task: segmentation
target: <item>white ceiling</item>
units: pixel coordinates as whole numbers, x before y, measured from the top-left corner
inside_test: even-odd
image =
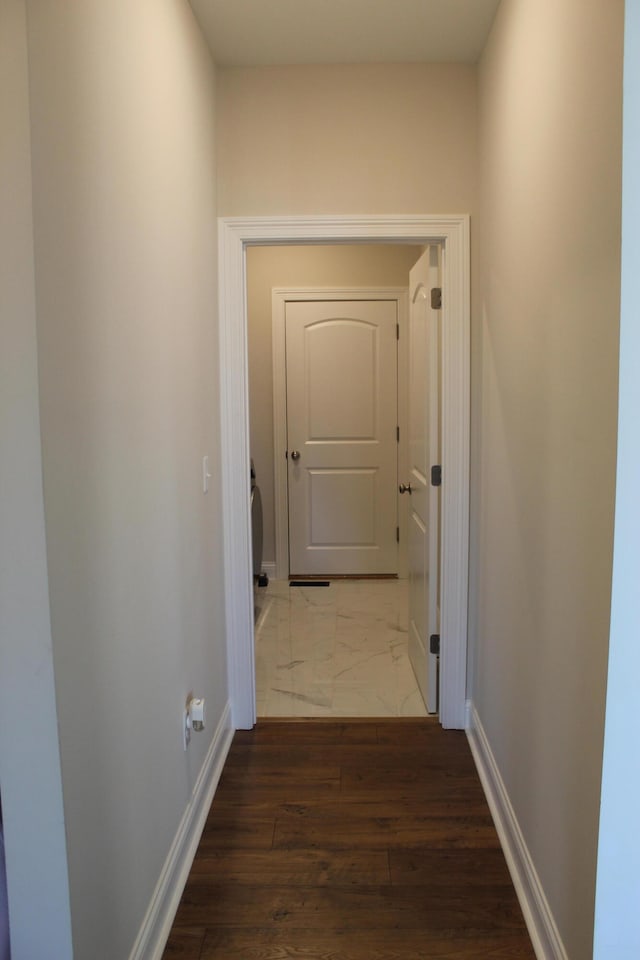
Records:
[[[204,32],[217,65],[246,66],[298,64],[389,62],[475,62],[480,55],[500,0],[189,0]]]

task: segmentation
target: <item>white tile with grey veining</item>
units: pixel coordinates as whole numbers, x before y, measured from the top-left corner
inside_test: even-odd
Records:
[[[327,587],[290,587],[287,581],[271,581],[267,589],[258,591],[256,633],[256,687],[258,716],[425,716],[425,709],[408,656],[407,611],[408,590],[406,581],[336,580]]]
[[[393,691],[379,688],[370,688],[360,685],[343,685],[336,688],[334,692],[333,707],[336,716],[386,717],[397,716],[396,699]]]

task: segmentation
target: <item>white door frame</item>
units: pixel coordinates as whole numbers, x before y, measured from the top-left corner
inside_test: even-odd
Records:
[[[371,300],[396,302],[397,308],[397,319],[400,329],[400,343],[405,346],[408,311],[408,289],[404,287],[276,287],[272,289],[272,338],[273,384],[275,539],[276,579],[286,579],[290,574],[287,464],[284,454],[287,448],[286,367],[286,303],[296,301],[326,301]],[[406,384],[406,367],[407,351],[399,349],[397,361],[398,387],[397,411],[398,423],[401,427],[397,454],[399,474],[405,468],[406,428],[406,390],[400,390],[400,384]],[[399,576],[407,576],[407,565],[399,552],[397,571]],[[405,544],[405,532],[401,529],[401,544]]]
[[[469,220],[467,215],[424,216],[219,218],[219,358],[220,370],[222,515],[226,632],[230,699],[234,728],[251,728],[256,720],[250,504],[249,497],[249,429],[245,247],[254,244],[403,242],[411,244],[437,242],[443,243],[443,326],[442,575],[440,721],[445,728],[465,728],[469,531],[470,277]]]

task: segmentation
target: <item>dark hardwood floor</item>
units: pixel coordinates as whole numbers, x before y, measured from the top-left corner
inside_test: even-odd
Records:
[[[376,721],[260,721],[253,731],[236,733],[164,955],[164,960],[428,960],[536,960],[464,733],[443,730],[434,719]]]

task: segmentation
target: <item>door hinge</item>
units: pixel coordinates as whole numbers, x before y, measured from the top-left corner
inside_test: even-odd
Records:
[[[436,655],[440,654],[440,634],[433,634],[430,636],[429,649],[430,654]]]
[[[399,342],[400,334],[400,328],[399,323],[396,323],[396,338]]]
[[[433,310],[437,310],[441,309],[442,305],[442,289],[438,287],[431,288],[431,307]]]
[[[440,486],[442,482],[442,470],[441,465],[433,465],[431,468],[431,485],[435,487]]]
[[[396,429],[396,433],[397,443],[401,442],[400,441],[400,429],[398,425]]]
[[[396,529],[396,542],[399,543],[400,541],[400,533],[399,526],[397,526]]]

